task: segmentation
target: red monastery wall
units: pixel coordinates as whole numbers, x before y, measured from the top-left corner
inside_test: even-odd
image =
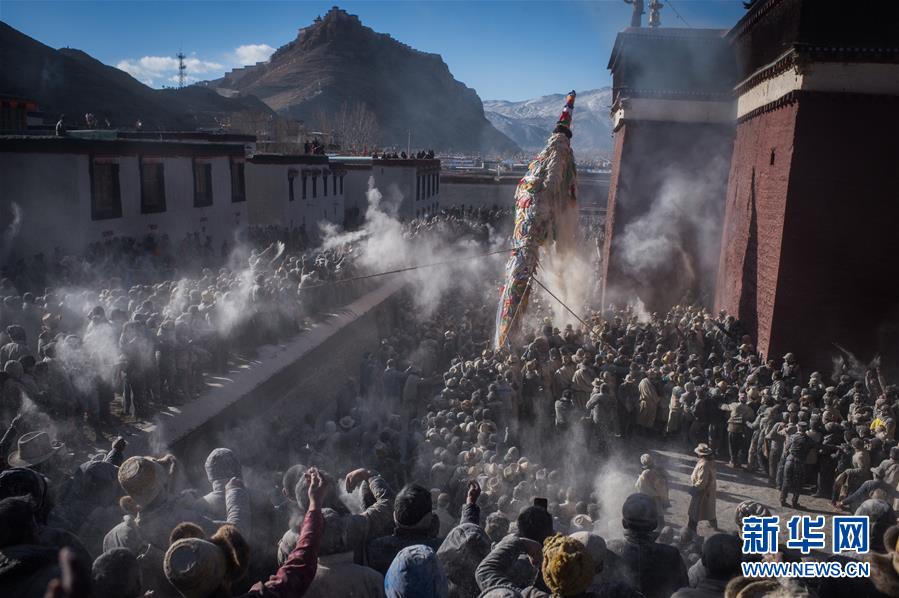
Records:
[[[899,105],[894,97],[850,94],[798,93],[789,104],[749,119],[738,126],[729,187],[715,305],[738,314],[758,341],[759,351],[776,358],[791,350],[808,365],[827,369],[837,342],[867,361],[876,353],[895,354],[899,346],[897,330],[899,319],[899,237],[896,226],[899,216],[899,120],[894,116]]]
[[[737,128],[727,192],[716,296],[716,309],[724,309],[738,316],[757,341],[760,351],[768,353],[780,265],[783,222],[792,157],[796,105],[789,105],[765,113],[739,124]]]

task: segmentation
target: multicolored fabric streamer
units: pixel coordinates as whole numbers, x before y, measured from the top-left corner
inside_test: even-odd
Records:
[[[572,119],[576,94],[572,90],[567,96],[565,105],[547,145],[530,164],[527,172],[518,185],[515,192],[516,211],[512,243],[512,253],[506,265],[506,281],[503,287],[497,312],[494,344],[496,348],[504,347],[518,329],[526,309],[531,290],[531,279],[539,265],[539,254],[547,241],[559,245],[573,242],[569,223],[576,214],[576,170],[574,156],[570,143]]]

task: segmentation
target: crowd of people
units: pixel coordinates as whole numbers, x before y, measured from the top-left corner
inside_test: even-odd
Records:
[[[378,152],[372,153],[371,157],[374,159],[390,160],[403,159],[435,159],[435,151],[430,149],[428,150],[421,150],[417,152],[410,152],[409,154],[404,150],[398,153],[394,151],[392,152]]]
[[[861,372],[844,366],[829,383],[818,371],[805,376],[795,355],[763,359],[733,316],[677,305],[665,314],[639,314],[631,307],[592,312],[575,324],[555,327],[548,303],[535,296],[516,344],[496,350],[491,346],[495,298],[489,289],[454,294],[423,321],[408,295],[397,299],[390,328],[367,354],[326,416],[310,414],[298,430],[272,424],[263,447],[219,446],[205,458],[205,481],[189,478],[194,465],[166,455],[129,455],[128,444],[104,424],[114,403],[130,416],[143,416],[155,405],[190,400],[202,389],[204,371],[225,368],[236,348],[267,343],[299,330],[311,312],[346,301],[344,285],[324,285],[354,272],[352,246],[298,255],[271,241],[280,231],[259,229],[246,269],[204,269],[199,276],[124,287],[114,278],[100,291],[21,293],[12,280],[0,282],[3,364],[0,452],[0,592],[5,596],[142,596],[202,598],[246,596],[514,598],[520,596],[655,597],[898,595],[897,514],[899,455],[895,437],[899,394],[877,367]],[[872,578],[785,580],[742,577],[740,525],[745,516],[776,513],[778,508],[747,499],[732,514],[737,533],[720,530],[716,475],[722,467],[745,470],[779,489],[782,509],[809,491],[830,499],[835,508],[870,516]],[[457,210],[406,224],[405,235],[468,235],[485,243],[504,210]],[[649,446],[669,446],[695,457],[686,525],[674,526],[669,508],[669,464]],[[641,468],[625,497],[596,472],[602,468],[634,469]],[[86,426],[96,430],[90,445],[109,442],[108,450],[79,460],[73,453]],[[774,560],[797,561],[804,556],[781,545]],[[277,488],[256,482],[277,477]]]
[[[25,292],[35,275],[0,281],[0,393],[0,418],[6,425],[16,416],[27,429],[57,429],[62,440],[76,447],[116,435],[122,422],[145,419],[164,406],[179,405],[196,398],[205,387],[206,375],[226,373],[234,357],[249,358],[257,347],[288,338],[306,328],[310,319],[327,306],[343,305],[360,295],[367,287],[365,281],[349,281],[354,275],[354,247],[346,246],[294,254],[278,241],[261,250],[250,249],[242,268],[202,268],[194,275],[190,259],[179,261],[179,269],[144,270],[135,278],[136,264],[154,264],[154,250],[121,239],[88,248],[89,256],[58,262],[88,266],[47,272],[46,276],[59,275],[60,286]],[[264,232],[251,232],[256,240],[265,238]],[[125,282],[137,278],[145,283]]]
[[[238,266],[245,263],[251,248],[264,248],[274,243],[283,242],[291,254],[309,254],[316,248],[303,227],[270,226],[251,226],[242,234],[216,245],[211,237],[197,232],[187,234],[179,241],[175,242],[165,233],[158,235],[149,234],[140,239],[127,236],[114,236],[89,244],[84,252],[78,254],[66,253],[58,247],[49,257],[41,253],[30,257],[18,256],[7,260],[2,266],[2,277],[15,282],[14,287],[20,294],[26,292],[39,292],[51,284],[57,287],[83,287],[96,288],[110,279],[116,279],[124,285],[151,284],[186,276],[195,277],[205,268],[218,268],[229,265]]]

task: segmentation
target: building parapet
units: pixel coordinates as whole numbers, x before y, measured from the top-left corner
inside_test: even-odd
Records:
[[[0,152],[100,154],[132,155],[149,154],[160,156],[245,156],[245,150],[242,144],[228,143],[192,142],[171,140],[110,138],[104,139],[69,136],[60,137],[52,136],[7,135],[0,137]]]

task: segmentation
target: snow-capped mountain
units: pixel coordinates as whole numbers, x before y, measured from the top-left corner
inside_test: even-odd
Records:
[[[494,126],[524,149],[531,150],[541,148],[551,132],[564,104],[565,94],[554,94],[517,102],[499,100],[483,101],[485,116]],[[612,123],[609,115],[612,95],[612,88],[604,88],[579,92],[576,99],[573,126],[573,146],[579,158],[589,158],[591,154],[610,155],[612,146]]]

